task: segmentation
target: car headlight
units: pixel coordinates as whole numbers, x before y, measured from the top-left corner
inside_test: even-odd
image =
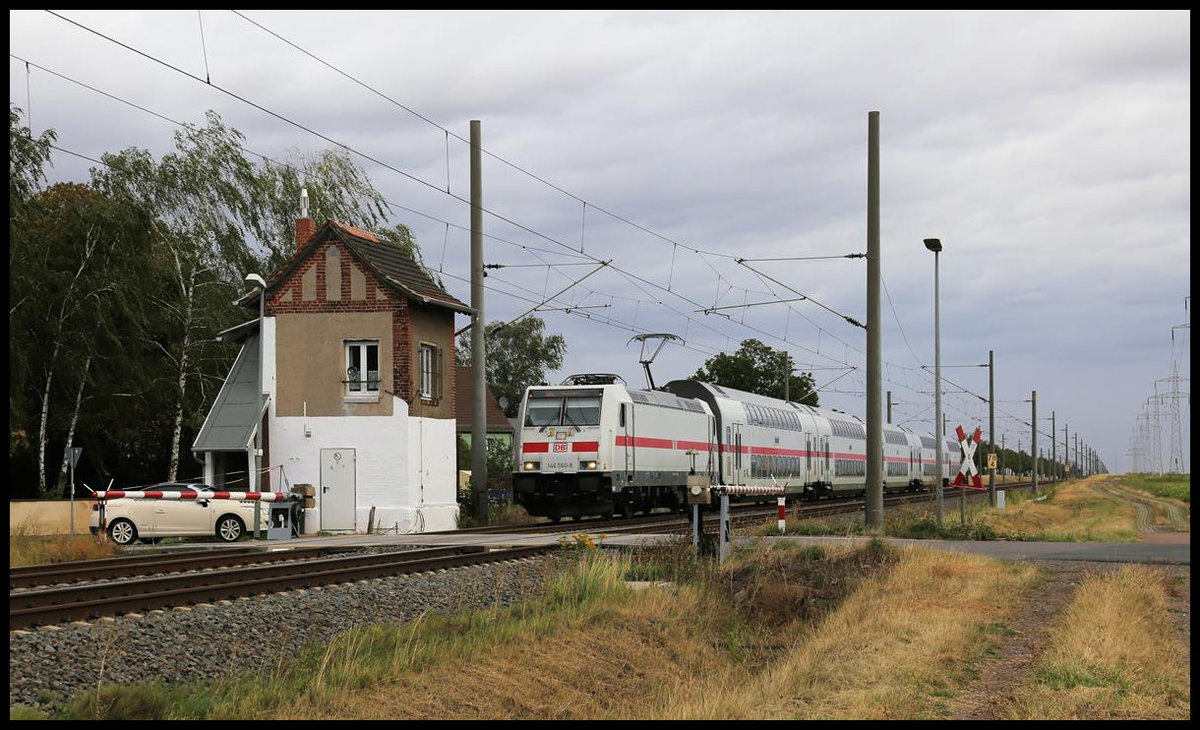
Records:
[[[536,461],[524,461],[522,467],[524,471],[531,471],[538,470],[540,466],[540,462]]]

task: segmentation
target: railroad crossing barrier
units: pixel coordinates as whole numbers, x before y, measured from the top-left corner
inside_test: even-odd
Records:
[[[719,496],[720,508],[718,546],[717,550],[719,563],[723,563],[732,552],[732,533],[729,506],[729,496],[776,496],[779,502],[778,513],[780,521],[780,530],[783,531],[785,515],[785,488],[780,486],[728,485],[712,486],[709,491]]]
[[[272,503],[269,511],[267,540],[291,538],[293,531],[293,509],[305,496],[299,493],[202,490],[171,491],[165,490],[91,490],[93,498],[99,501],[99,525],[100,535],[104,536],[106,528],[105,507],[107,499],[117,499],[203,500],[218,499]],[[260,504],[256,504],[253,534],[257,537],[261,531],[259,519]]]

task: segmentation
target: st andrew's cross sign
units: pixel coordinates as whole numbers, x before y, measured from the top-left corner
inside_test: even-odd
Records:
[[[981,490],[985,488],[974,462],[974,454],[981,439],[981,428],[977,427],[972,435],[968,436],[960,424],[957,428],[957,434],[962,452],[962,460],[959,471],[954,480],[953,485]]]

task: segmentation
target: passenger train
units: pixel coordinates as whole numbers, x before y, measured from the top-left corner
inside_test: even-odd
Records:
[[[707,474],[713,485],[783,486],[788,500],[854,496],[866,493],[866,429],[862,419],[836,410],[817,408],[693,380],[674,380],[657,390],[630,389],[614,374],[573,375],[557,386],[529,386],[519,409],[520,426],[514,440],[513,498],[531,515],[558,520],[564,517],[628,515],[660,508],[682,511],[686,505],[687,476]],[[887,423],[883,430],[884,492],[928,491],[937,482],[936,437]],[[947,439],[941,473],[944,480],[952,471],[959,444]]]

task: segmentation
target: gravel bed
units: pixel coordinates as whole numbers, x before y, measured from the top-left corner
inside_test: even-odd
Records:
[[[539,591],[558,556],[540,556],[516,561],[472,566],[265,595],[214,604],[63,625],[50,630],[10,631],[10,708],[21,706],[49,709],[84,688],[103,683],[129,684],[141,681],[200,683],[232,672],[272,670],[282,658],[292,657],[306,641],[326,642],[352,626],[382,622],[406,622],[426,612],[450,614],[517,602]]]

